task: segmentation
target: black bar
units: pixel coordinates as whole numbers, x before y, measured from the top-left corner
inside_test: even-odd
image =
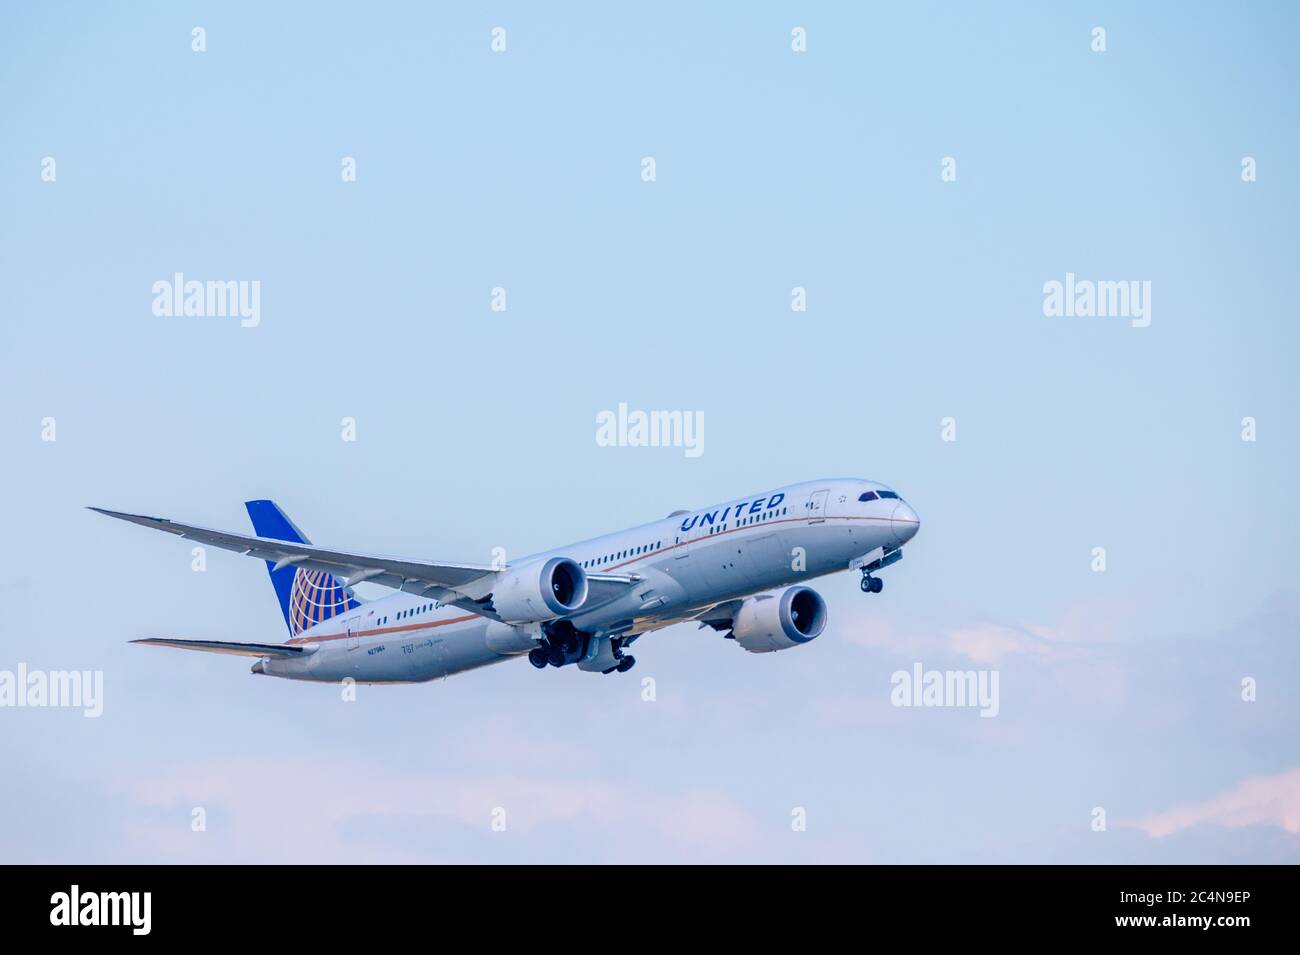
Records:
[[[1296,869],[1282,866],[1155,866],[1109,867],[1041,866],[897,867],[136,867],[50,866],[6,869],[8,890],[0,896],[0,913],[9,939],[40,935],[51,941],[74,932],[86,943],[113,936],[129,942],[196,940],[208,943],[281,937],[299,944],[374,943],[377,932],[387,936],[412,930],[446,940],[461,931],[494,943],[513,936],[535,945],[542,926],[598,936],[618,925],[642,925],[648,931],[695,932],[708,925],[734,936],[762,935],[778,926],[822,938],[832,932],[847,933],[869,947],[900,931],[913,938],[978,940],[1133,936],[1179,942],[1196,936],[1225,941],[1285,931],[1295,925]],[[74,884],[86,915],[101,907],[100,893],[148,893],[148,934],[144,934],[143,896],[111,898],[103,911],[119,910],[118,926],[52,924],[52,917],[68,922]]]

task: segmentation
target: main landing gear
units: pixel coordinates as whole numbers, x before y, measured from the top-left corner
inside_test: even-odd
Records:
[[[568,620],[542,626],[542,642],[528,652],[529,662],[536,668],[561,667],[576,663],[580,669],[605,673],[626,672],[635,664],[635,658],[623,652],[623,646],[636,638],[615,637],[604,641],[598,635],[578,631]]]
[[[618,661],[615,665],[601,671],[604,674],[609,674],[615,672],[623,673],[631,669],[635,664],[635,657],[629,654],[624,654],[619,645],[619,641],[615,640],[612,644],[611,648],[615,657]]]
[[[870,573],[864,571],[860,584],[861,590],[865,593],[880,593],[883,589],[883,580],[877,577],[873,577]]]

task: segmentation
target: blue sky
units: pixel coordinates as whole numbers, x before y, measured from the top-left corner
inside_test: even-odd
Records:
[[[0,356],[8,543],[0,560],[0,666],[104,671],[105,713],[0,708],[0,752],[15,782],[0,795],[0,859],[11,861],[1297,861],[1300,857],[1299,653],[1294,565],[1296,430],[1297,13],[1287,4],[936,6],[669,5],[603,13],[494,3],[457,8],[36,4],[0,13],[0,258],[8,341]],[[896,485],[925,522],[880,596],[863,597],[849,573],[818,582],[832,619],[824,637],[794,652],[751,657],[711,632],[679,627],[643,640],[624,679],[509,664],[424,687],[368,689],[344,705],[336,689],[250,678],[242,661],[126,646],[139,635],[269,640],[284,636],[271,588],[257,563],[217,552],[194,574],[187,545],[85,512],[90,503],[242,530],[245,498],[274,497],[318,544],[480,563],[498,546],[519,555],[777,484],[852,474]],[[1001,714],[892,708],[889,674],[914,665],[1000,671]],[[261,323],[153,316],[151,284],[173,276],[261,281]],[[618,406],[703,412],[705,453],[597,446],[595,415]],[[1066,276],[1152,282],[1152,322],[1044,316],[1043,285]],[[208,810],[207,832],[190,832],[192,807]],[[339,441],[342,417],[356,418],[358,441]],[[808,311],[791,312],[793,287],[807,288]],[[791,51],[792,28],[807,29],[807,53]],[[495,806],[507,808],[507,832],[488,827]],[[1242,182],[1242,157],[1257,160],[1258,181]],[[488,47],[495,26],[507,29],[506,53]],[[942,158],[956,158],[957,181],[940,180]],[[509,294],[505,313],[488,308],[496,286]],[[1107,571],[1091,571],[1092,548],[1106,548]]]

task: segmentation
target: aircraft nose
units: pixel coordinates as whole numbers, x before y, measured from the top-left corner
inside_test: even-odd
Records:
[[[918,531],[920,522],[917,514],[907,503],[900,501],[896,506],[891,517],[891,529],[900,546],[913,538]]]

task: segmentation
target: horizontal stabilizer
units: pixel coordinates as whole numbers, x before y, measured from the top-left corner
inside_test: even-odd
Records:
[[[195,650],[241,656],[288,658],[301,657],[315,651],[315,647],[294,646],[279,644],[241,643],[233,642],[155,638],[148,638],[129,641],[137,644]]]

